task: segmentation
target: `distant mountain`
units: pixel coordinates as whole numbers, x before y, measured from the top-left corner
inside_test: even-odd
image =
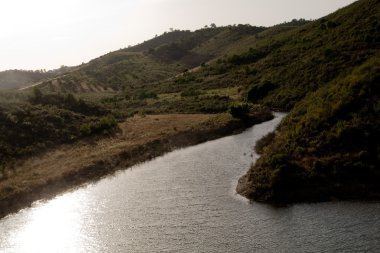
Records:
[[[0,89],[17,89],[24,88],[35,83],[43,81],[57,76],[62,74],[71,68],[65,67],[61,67],[60,69],[47,71],[41,70],[32,71],[30,70],[8,70],[0,72]]]
[[[13,70],[8,70],[6,71],[0,72],[0,89],[16,89],[24,87],[31,84],[45,79],[50,77],[51,75],[47,73],[40,71],[35,71]]]

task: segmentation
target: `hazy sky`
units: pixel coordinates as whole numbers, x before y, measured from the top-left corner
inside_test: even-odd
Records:
[[[76,65],[88,61],[105,53],[136,44],[169,30],[169,28],[194,30],[214,22],[218,25],[245,24],[269,26],[296,18],[315,19],[328,14],[355,1],[353,0],[188,0],[22,0],[1,0],[0,5],[0,70],[11,69],[52,69],[64,65]]]

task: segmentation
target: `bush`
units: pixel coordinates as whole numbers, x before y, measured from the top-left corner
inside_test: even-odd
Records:
[[[88,103],[81,99],[77,99],[74,95],[70,93],[66,95],[60,94],[43,94],[36,86],[33,90],[33,94],[28,99],[31,104],[38,105],[49,105],[55,106],[58,108],[66,109],[74,112],[81,113],[87,115],[100,115],[105,113],[103,109],[96,105]]]
[[[85,136],[91,135],[91,128],[90,124],[86,123],[85,123],[81,125],[80,128],[80,133]]]
[[[90,136],[90,135],[103,132],[103,133],[107,133],[111,130],[115,128],[117,125],[117,123],[113,115],[106,115],[108,116],[101,117],[98,121],[94,121],[89,123],[85,123],[80,126],[80,133],[84,136]]]
[[[117,123],[113,115],[108,115],[106,116],[101,118],[98,127],[99,129],[104,130],[114,128],[117,124]]]
[[[138,95],[138,99],[143,100],[143,99],[147,99],[151,98],[152,99],[156,99],[158,98],[157,94],[151,91],[143,91],[139,94]]]
[[[267,80],[265,80],[257,84],[252,85],[248,92],[248,100],[255,102],[265,97],[269,92],[275,88],[275,85],[271,82]]]
[[[191,88],[186,90],[182,92],[181,93],[181,97],[199,96],[200,94],[201,96],[202,92],[198,90]]]
[[[181,84],[190,83],[196,81],[196,77],[194,75],[190,74],[186,71],[186,73],[181,76],[178,77],[173,81],[177,84]]]
[[[256,142],[255,149],[255,150],[258,154],[262,154],[265,147],[269,146],[274,140],[275,136],[276,136],[275,132],[272,132],[266,135]]]
[[[249,112],[249,107],[248,103],[234,103],[229,105],[228,112],[235,118],[242,118],[246,116]]]
[[[234,65],[239,65],[252,63],[257,61],[262,58],[266,56],[267,52],[262,51],[251,48],[246,53],[239,55],[234,55],[228,58],[228,62]]]

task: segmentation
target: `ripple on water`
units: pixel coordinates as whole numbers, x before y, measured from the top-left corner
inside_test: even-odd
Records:
[[[342,202],[314,204],[302,204],[281,208],[250,202],[235,194],[236,181],[246,171],[257,155],[251,155],[255,141],[276,127],[283,115],[278,113],[274,120],[253,127],[239,135],[231,136],[173,152],[149,162],[139,165],[93,184],[57,197],[50,201],[37,203],[32,207],[0,220],[0,252],[11,252],[259,252],[380,252],[380,203]]]

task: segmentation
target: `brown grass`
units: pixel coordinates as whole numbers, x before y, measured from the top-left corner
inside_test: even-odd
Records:
[[[119,125],[120,131],[112,137],[85,140],[74,144],[64,145],[38,156],[32,157],[18,162],[10,171],[7,178],[0,179],[0,217],[29,205],[34,201],[43,198],[49,198],[60,192],[107,175],[121,168],[125,168],[163,154],[176,148],[191,145],[230,134],[237,130],[243,130],[246,126],[239,121],[226,114],[217,115],[193,114],[174,114],[170,115],[158,115],[136,116],[127,120]]]
[[[77,171],[92,164],[97,161],[106,159],[126,150],[134,147],[175,133],[179,131],[184,131],[208,120],[211,115],[185,115],[173,114],[175,115],[136,116],[118,125],[121,131],[114,136],[97,140],[91,139],[74,144],[61,146],[42,155],[34,157],[21,161],[15,165],[13,175],[4,180],[0,181],[0,192],[5,186],[10,186],[18,190],[34,184],[40,184],[65,174],[72,171]]]

